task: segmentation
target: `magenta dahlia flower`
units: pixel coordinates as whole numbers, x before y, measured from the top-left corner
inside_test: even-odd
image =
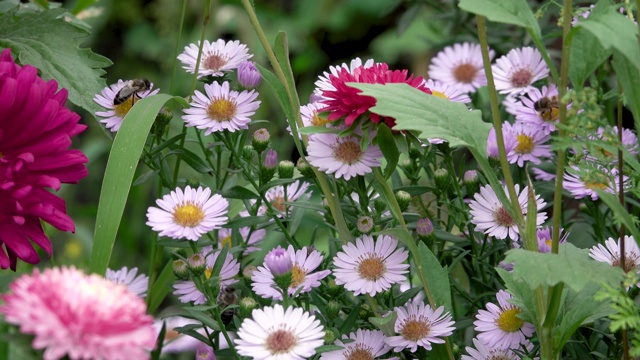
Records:
[[[71,138],[85,130],[87,126],[79,124],[80,116],[64,107],[68,93],[64,88],[57,92],[58,84],[55,80],[45,81],[37,75],[37,69],[31,65],[20,66],[14,63],[10,49],[5,49],[0,55],[0,265],[3,270],[9,267],[15,270],[18,257],[27,263],[36,264],[40,259],[31,241],[51,255],[53,246],[43,231],[41,220],[63,231],[75,231],[74,223],[67,214],[64,200],[52,193],[47,189],[59,190],[62,183],[76,183],[87,175],[86,163],[88,158],[80,151],[69,149]]]
[[[32,346],[36,349],[46,349],[43,356],[44,360],[56,360],[67,356],[71,359],[148,359],[150,350],[154,347],[156,338],[152,317],[146,313],[146,305],[143,299],[128,290],[126,286],[116,284],[96,274],[87,275],[73,267],[45,269],[42,273],[37,269],[30,275],[23,275],[10,285],[10,293],[2,296],[3,304],[0,308],[6,322],[20,326],[21,333],[34,335]]]
[[[334,121],[345,117],[345,125],[350,126],[360,116],[368,112],[371,107],[375,106],[376,102],[375,98],[368,96],[361,95],[361,90],[348,86],[347,83],[351,82],[372,84],[405,83],[428,94],[432,93],[426,86],[422,77],[418,76],[409,75],[407,70],[389,70],[388,65],[384,63],[377,63],[369,67],[362,66],[355,69],[351,73],[349,69],[341,68],[337,75],[329,75],[330,83],[336,90],[327,89],[323,90],[322,94],[323,98],[321,102],[328,106],[322,110],[330,112],[328,119]],[[382,119],[392,128],[395,124],[395,119],[388,117],[384,117],[375,113],[370,113],[370,119],[375,123],[379,123]]]

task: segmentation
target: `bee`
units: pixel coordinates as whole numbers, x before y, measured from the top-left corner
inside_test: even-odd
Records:
[[[123,87],[118,91],[113,100],[113,105],[116,106],[121,104],[130,99],[132,99],[132,106],[136,101],[140,99],[139,93],[150,89],[150,82],[146,79],[136,79],[132,80],[129,80],[125,82]]]
[[[223,311],[221,314],[221,318],[222,322],[226,325],[232,321],[233,317],[236,312],[236,308],[224,309],[228,306],[238,304],[239,297],[235,287],[232,286],[222,287],[217,299],[217,303]]]
[[[534,108],[538,113],[539,116],[545,121],[549,122],[557,120],[559,116],[559,105],[557,96],[552,96],[551,98],[547,97],[543,97],[538,100],[534,104]]]

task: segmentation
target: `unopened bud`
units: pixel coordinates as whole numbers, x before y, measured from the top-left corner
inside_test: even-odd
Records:
[[[192,188],[196,189],[200,186],[200,182],[198,177],[193,176],[186,179],[186,185],[190,186]]]
[[[386,202],[382,199],[380,198],[376,198],[374,201],[374,207],[377,213],[380,214],[388,210]]]
[[[411,201],[411,196],[408,192],[400,190],[396,192],[395,196],[401,211],[403,212],[406,211]]]
[[[334,300],[330,300],[326,305],[326,317],[330,319],[334,319],[337,318],[342,308],[342,304]]]
[[[188,280],[189,276],[189,274],[187,264],[184,260],[180,259],[174,261],[172,265],[173,269],[173,272],[177,279],[184,280]]]
[[[444,192],[450,187],[450,183],[448,171],[443,168],[441,168],[434,171],[434,181],[437,188]]]
[[[363,234],[368,234],[372,229],[374,225],[374,221],[372,217],[363,215],[359,217],[357,221],[357,225],[358,231],[359,231]]]
[[[164,134],[168,124],[169,124],[173,117],[173,114],[171,110],[163,108],[157,115],[151,129],[151,133],[155,135],[157,138],[161,138]]]
[[[253,135],[252,144],[254,148],[259,154],[267,148],[269,144],[270,139],[270,135],[268,131],[264,128],[263,128],[256,130]]]
[[[327,287],[326,287],[328,295],[331,297],[335,298],[339,296],[343,291],[343,287],[336,284],[335,280],[331,279],[327,282]]]
[[[416,229],[417,234],[421,237],[425,237],[429,236],[433,233],[434,229],[434,228],[433,224],[431,220],[427,218],[424,218],[419,220],[417,224]]]
[[[255,153],[255,148],[251,145],[245,145],[242,150],[242,156],[245,160],[250,161],[252,160]]]
[[[194,273],[197,275],[199,275],[203,274],[205,269],[206,269],[206,260],[204,255],[200,253],[197,253],[190,256],[187,261],[189,269]]]
[[[260,179],[262,183],[268,182],[272,179],[275,174],[277,166],[277,159],[278,155],[276,151],[272,149],[266,150],[266,153],[262,165],[260,169]]]
[[[467,191],[467,196],[471,197],[472,196],[479,191],[479,183],[478,174],[476,170],[468,170],[464,173],[463,177],[463,181],[466,187]]]
[[[242,272],[243,277],[248,281],[252,281],[251,280],[253,274],[257,269],[257,267],[253,265],[249,265],[245,267],[244,268]]]
[[[256,300],[250,297],[245,297],[240,300],[239,306],[239,310],[240,310],[239,314],[241,318],[245,318],[251,315],[251,312],[258,307],[258,304]]]
[[[406,158],[401,161],[400,166],[402,169],[408,173],[412,173],[414,172],[416,168],[415,164],[413,160],[409,158]]]
[[[315,174],[309,163],[304,160],[301,158],[299,158],[296,166],[302,175],[308,178],[313,179],[315,176]]]
[[[292,161],[286,160],[282,160],[278,165],[278,174],[281,179],[288,179],[293,177],[295,166]]]
[[[324,344],[329,345],[335,344],[334,343],[337,338],[337,337],[334,331],[330,329],[325,329]]]
[[[292,266],[293,266],[292,262],[291,257],[287,251],[280,246],[270,251],[265,257],[265,265],[271,272],[274,276],[283,275],[291,272]]]
[[[249,61],[244,61],[239,64],[237,71],[238,81],[243,88],[249,89],[253,89],[257,87],[260,83],[262,78],[261,75],[253,62]]]

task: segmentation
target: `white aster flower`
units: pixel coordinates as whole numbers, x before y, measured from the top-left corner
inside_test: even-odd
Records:
[[[199,187],[194,190],[188,185],[184,191],[178,188],[155,202],[160,207],[149,207],[147,213],[147,225],[152,227],[153,231],[158,231],[160,236],[165,236],[177,239],[185,239],[196,241],[204,234],[212,230],[219,228],[227,222],[228,201],[218,194],[211,196],[211,189]]]
[[[321,324],[315,317],[302,309],[291,306],[285,310],[279,303],[271,307],[253,310],[251,318],[244,319],[237,334],[239,338],[234,341],[236,345],[236,350],[240,355],[249,357],[256,360],[301,360],[309,358],[315,354],[317,348],[323,344],[325,333]]]
[[[243,61],[250,59],[253,55],[248,53],[247,45],[241,44],[238,40],[226,42],[222,39],[218,39],[215,43],[205,40],[202,49],[202,55],[198,70],[198,78],[209,75],[214,76],[223,76],[225,72],[228,72],[238,68]],[[194,73],[199,51],[199,42],[185,47],[185,51],[177,57],[184,64],[183,68],[190,73]]]
[[[507,94],[519,94],[527,92],[534,88],[532,84],[537,81],[546,78],[548,75],[549,71],[540,53],[537,49],[530,47],[511,49],[508,54],[496,60],[496,62],[492,67],[495,79],[495,84],[496,88],[500,93]]]
[[[621,264],[621,239],[616,240],[610,238],[605,241],[605,245],[597,244],[590,249],[590,257],[598,261],[607,263],[610,265],[619,267]],[[625,252],[625,273],[634,270],[638,271],[640,267],[640,250],[633,236],[625,236],[624,238]]]
[[[430,78],[451,85],[455,85],[459,87],[461,91],[467,93],[474,92],[479,88],[486,85],[487,81],[483,66],[482,54],[480,45],[469,43],[457,43],[452,46],[446,47],[435,56],[431,61],[428,72]],[[490,59],[494,57],[494,51],[490,49],[489,53]]]
[[[433,96],[436,96],[454,102],[459,102],[465,104],[471,102],[471,98],[462,89],[459,85],[453,84],[448,84],[437,80],[429,79],[425,81],[425,86],[431,90]]]
[[[342,339],[349,339],[354,341],[346,343],[340,340],[336,340],[334,344],[343,347],[343,349],[322,353],[320,360],[348,360],[371,359],[376,359],[384,355],[390,351],[391,347],[385,344],[385,337],[383,332],[379,330],[366,330],[358,329],[355,333],[351,332],[348,338],[346,334],[342,336]],[[391,359],[398,359],[397,356]]]
[[[108,110],[96,112],[96,115],[103,118],[99,121],[105,124],[106,128],[114,132],[118,131],[124,118],[137,100],[150,96],[156,95],[159,91],[159,89],[153,90],[153,83],[151,83],[149,89],[144,91],[138,92],[134,95],[132,95],[133,99],[130,101],[125,101],[118,105],[114,105],[114,98],[126,83],[124,80],[119,79],[117,83],[103,88],[100,94],[96,94],[93,100],[98,104]]]
[[[333,174],[337,178],[344,178],[346,181],[358,175],[363,175],[372,172],[372,168],[381,166],[380,160],[383,156],[379,146],[371,144],[363,151],[360,138],[356,136],[349,136],[341,137],[337,134],[323,133],[325,134],[315,134],[309,140],[307,150],[308,154],[307,159],[311,165],[328,174]]]
[[[117,284],[125,285],[129,290],[131,292],[143,298],[145,297],[148,289],[149,277],[143,274],[136,276],[139,268],[135,267],[130,270],[126,267],[122,267],[121,269],[116,271],[111,269],[107,269],[105,278]]]
[[[426,305],[422,302],[411,301],[404,306],[395,308],[398,317],[393,330],[400,335],[389,337],[385,339],[386,344],[392,347],[396,353],[408,348],[411,352],[416,352],[419,345],[427,350],[432,350],[432,344],[441,344],[446,342],[440,337],[446,337],[452,334],[454,329],[453,325],[452,316],[448,313],[444,313],[444,306],[438,307],[435,311],[428,305]]]
[[[461,360],[518,360],[522,358],[510,348],[502,348],[498,346],[488,346],[478,339],[474,337],[473,342],[475,349],[471,347],[466,347],[466,350],[469,355],[462,355]],[[517,350],[527,349],[529,351],[533,349],[533,344],[526,340]]]

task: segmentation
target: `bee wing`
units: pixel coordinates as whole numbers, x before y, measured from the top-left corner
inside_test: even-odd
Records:
[[[131,96],[135,91],[136,90],[131,87],[126,85],[124,87],[119,90],[114,99],[114,104],[117,105],[123,102]]]

